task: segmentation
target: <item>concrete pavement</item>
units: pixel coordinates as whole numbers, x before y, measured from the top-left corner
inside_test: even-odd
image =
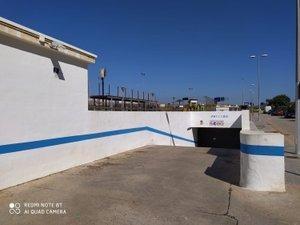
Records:
[[[300,216],[299,212],[300,204],[300,177],[295,175],[288,181],[286,193],[276,193],[254,192],[246,190],[237,186],[239,178],[239,151],[227,149],[197,148],[157,146],[149,146],[84,165],[28,183],[4,190],[0,192],[0,225],[31,224],[29,225],[42,224],[56,225],[61,224],[121,224],[151,224],[155,225],[170,224],[265,224],[300,224]],[[11,202],[20,204],[20,215],[13,212],[9,213],[9,206]],[[58,209],[63,211],[59,214],[49,214],[49,209]],[[29,214],[24,214],[26,209]],[[55,203],[54,207],[49,203]],[[50,204],[45,206],[45,202]]]

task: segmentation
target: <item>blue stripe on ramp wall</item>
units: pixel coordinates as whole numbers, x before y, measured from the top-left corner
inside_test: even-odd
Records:
[[[194,143],[194,141],[189,139],[184,138],[176,135],[172,135],[169,133],[160,130],[145,126],[146,127],[139,127],[135,128],[123,129],[94,133],[81,135],[77,135],[64,137],[48,139],[34,141],[28,142],[17,143],[2,145],[0,145],[0,154],[2,154],[22,151],[47,147],[70,143],[78,142],[88,140],[102,138],[111,136],[127,134],[137,132],[143,131],[147,131],[151,132],[181,140],[189,142]]]
[[[278,146],[267,146],[249,145],[243,144],[241,143],[240,147],[240,151],[246,154],[257,155],[275,156],[284,156],[284,147]]]

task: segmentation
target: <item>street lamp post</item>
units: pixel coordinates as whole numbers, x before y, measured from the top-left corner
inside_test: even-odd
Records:
[[[253,116],[253,110],[254,102],[253,104],[254,98],[253,100],[254,92],[252,88],[256,87],[255,86],[254,84],[250,84],[249,92],[249,96],[250,110],[250,118],[253,122],[254,121]]]
[[[146,81],[146,77],[147,79],[146,74],[147,73],[142,72],[140,73],[141,83],[141,87],[143,91],[147,90],[146,87],[146,83],[147,85]]]
[[[173,95],[172,100],[173,111],[175,108],[175,97]]]
[[[245,80],[246,79],[242,78],[242,100],[241,105],[244,105],[245,100],[244,97],[244,84]]]
[[[103,104],[101,105],[104,105],[104,109],[106,110],[106,104],[107,106],[106,101],[103,97],[104,97],[104,79],[106,76],[107,72],[105,68],[101,68],[103,69],[100,69],[100,72],[99,77],[101,78],[102,88],[102,102]],[[100,93],[100,89],[99,87],[99,91]]]
[[[126,87],[121,87],[121,90],[123,94],[122,98],[123,100],[123,111],[127,110],[126,109]]]
[[[107,72],[105,68],[102,68],[100,71],[100,75],[102,86],[102,96],[104,96],[104,79],[106,76]]]
[[[187,97],[189,98],[187,99],[193,98],[192,93],[194,89],[195,88],[189,87],[188,90],[189,92]]]
[[[257,98],[258,114],[258,119],[259,121],[260,107],[260,79],[261,67],[260,69],[261,65],[259,64],[261,64],[260,60],[263,58],[268,56],[267,52],[262,54],[258,56],[259,55],[251,55],[250,58],[252,59],[256,59],[257,63]]]

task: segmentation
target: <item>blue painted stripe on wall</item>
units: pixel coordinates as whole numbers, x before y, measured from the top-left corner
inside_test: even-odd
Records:
[[[259,155],[276,156],[284,156],[284,147],[276,146],[265,146],[251,145],[241,144],[240,147],[241,152],[245,153],[246,154]]]
[[[53,146],[57,145],[70,143],[100,138],[118,135],[127,134],[135,132],[144,131],[148,131],[156,133],[162,135],[185,141],[194,143],[194,141],[192,140],[181,137],[180,136],[172,135],[169,133],[149,127],[136,127],[138,128],[134,128],[115,130],[102,132],[89,134],[79,135],[64,137],[48,139],[41,140],[35,141],[18,143],[3,145],[0,146],[0,154],[10,153],[15,152],[40,148]]]

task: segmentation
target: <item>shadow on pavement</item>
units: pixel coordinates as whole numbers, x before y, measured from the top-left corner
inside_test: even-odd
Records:
[[[212,165],[206,169],[205,174],[233,185],[239,185],[240,175],[240,153],[239,149],[230,149],[216,148],[212,148],[206,153],[213,155],[217,156],[217,157]]]

